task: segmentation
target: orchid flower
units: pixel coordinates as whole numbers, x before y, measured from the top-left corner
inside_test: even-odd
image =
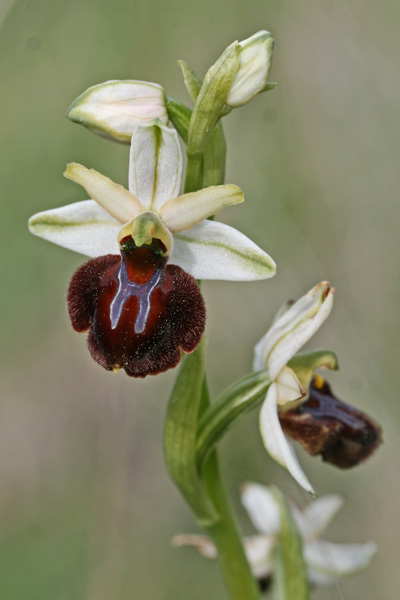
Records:
[[[338,495],[327,495],[311,502],[303,511],[295,503],[290,503],[291,511],[303,543],[303,552],[309,580],[312,585],[331,585],[341,578],[346,577],[366,568],[370,563],[377,550],[375,542],[356,544],[335,544],[319,538],[343,505],[343,498]],[[244,538],[244,548],[254,575],[262,588],[266,588],[274,574],[275,566],[275,552],[280,533],[280,510],[275,497],[267,487],[257,484],[247,484],[242,489],[241,500],[254,526],[260,534]],[[211,540],[204,536],[192,535],[178,535],[172,540],[175,546],[189,545],[196,547],[202,556],[212,559],[217,558],[217,551]]]
[[[180,350],[191,352],[196,348],[204,331],[205,321],[204,303],[195,279],[257,280],[271,277],[275,272],[275,262],[254,243],[232,227],[206,219],[226,207],[243,201],[243,192],[235,185],[213,186],[196,192],[179,195],[182,166],[182,157],[176,131],[158,120],[136,126],[132,136],[129,165],[129,191],[96,171],[75,163],[69,164],[64,175],[84,187],[92,199],[35,214],[28,222],[31,232],[45,239],[94,258],[75,272],[68,291],[68,308],[73,327],[79,332],[89,330],[88,345],[93,358],[107,370],[125,369],[128,375],[141,377],[163,371],[176,365],[180,359]]]
[[[256,371],[268,368],[272,384],[269,388],[260,412],[260,429],[264,444],[270,455],[280,464],[287,469],[303,488],[313,494],[313,489],[303,471],[289,442],[284,435],[279,419],[278,410],[283,410],[306,397],[308,393],[295,371],[287,365],[298,351],[312,336],[319,328],[328,316],[332,308],[334,289],[330,287],[329,282],[321,282],[290,306],[279,312],[269,330],[258,343],[255,348],[254,369]],[[332,365],[323,363],[318,365],[332,367]],[[310,375],[308,385],[311,379]]]
[[[317,368],[338,369],[336,356],[331,351],[321,350],[305,354],[297,354],[298,350],[306,343],[319,328],[331,312],[334,290],[327,282],[321,282],[296,302],[287,305],[279,311],[272,326],[255,347],[254,369],[257,371],[267,367],[272,381],[260,412],[260,427],[264,445],[271,456],[291,473],[300,485],[310,493],[314,492],[297,459],[292,447],[285,434],[299,442],[310,455],[322,455],[323,460],[344,469],[350,468],[366,460],[381,443],[381,428],[370,416],[356,408],[343,402],[334,396],[328,383],[319,375],[314,375]]]

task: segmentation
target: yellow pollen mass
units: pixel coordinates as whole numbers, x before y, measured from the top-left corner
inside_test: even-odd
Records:
[[[317,389],[321,389],[323,386],[325,382],[324,383],[324,378],[318,374],[315,377],[314,381],[314,385]]]

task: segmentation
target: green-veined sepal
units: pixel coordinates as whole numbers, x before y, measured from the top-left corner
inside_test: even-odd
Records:
[[[294,370],[304,390],[308,390],[310,384],[316,370],[320,368],[334,370],[338,370],[339,368],[338,360],[336,354],[329,350],[322,349],[307,353],[299,353],[296,355],[289,361],[288,366]]]
[[[186,231],[174,235],[174,246],[171,258],[171,262],[178,265],[197,279],[213,279],[239,281],[253,281],[273,277],[276,271],[276,265],[272,258],[246,236],[230,226],[219,222],[206,220]]]

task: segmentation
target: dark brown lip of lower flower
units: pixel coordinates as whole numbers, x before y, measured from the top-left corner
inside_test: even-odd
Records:
[[[281,425],[285,433],[293,439],[301,443],[307,452],[312,455],[321,455],[323,460],[344,469],[353,467],[368,459],[382,442],[381,428],[374,420],[365,413],[338,399],[334,396],[328,383],[324,382],[322,386],[316,387],[314,379],[310,387],[310,393],[307,400],[294,409],[281,412],[279,416]]]

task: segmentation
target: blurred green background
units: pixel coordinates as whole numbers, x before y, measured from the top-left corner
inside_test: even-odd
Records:
[[[338,353],[342,371],[329,377],[339,397],[370,412],[383,424],[385,444],[372,460],[354,471],[342,472],[297,452],[318,494],[342,491],[348,502],[330,532],[330,540],[348,542],[377,540],[380,552],[367,572],[314,595],[318,599],[397,599],[400,586],[398,563],[399,441],[396,343],[399,329],[398,227],[398,166],[394,155],[399,146],[398,96],[399,2],[364,0],[249,0],[172,0],[162,3],[151,0],[3,0],[0,6],[1,206],[1,276],[0,531],[0,598],[6,600],[89,600],[168,599],[214,600],[226,598],[216,565],[199,558],[192,549],[172,550],[169,542],[174,533],[197,531],[193,518],[165,473],[162,452],[163,419],[174,372],[140,382],[105,372],[90,359],[83,337],[72,332],[65,309],[65,290],[72,272],[85,259],[27,234],[26,222],[31,213],[83,199],[82,190],[61,176],[67,161],[78,161],[126,185],[128,148],[107,142],[63,118],[69,103],[88,86],[113,78],[137,78],[161,83],[169,95],[188,101],[176,60],[184,57],[201,76],[230,41],[244,39],[262,27],[274,32],[276,43],[271,79],[280,85],[225,119],[228,146],[228,181],[240,185],[247,195],[245,204],[225,211],[221,219],[247,233],[276,259],[279,273],[274,280],[250,284],[211,282],[204,285],[208,308],[210,383],[214,394],[251,368],[252,349],[283,300],[298,297],[321,279],[328,279],[338,288],[333,313],[311,344],[331,348]],[[255,413],[238,425],[221,447],[223,466],[246,532],[253,531],[238,503],[238,488],[242,480],[275,481],[303,506],[309,500],[283,470],[271,462],[262,448]]]

